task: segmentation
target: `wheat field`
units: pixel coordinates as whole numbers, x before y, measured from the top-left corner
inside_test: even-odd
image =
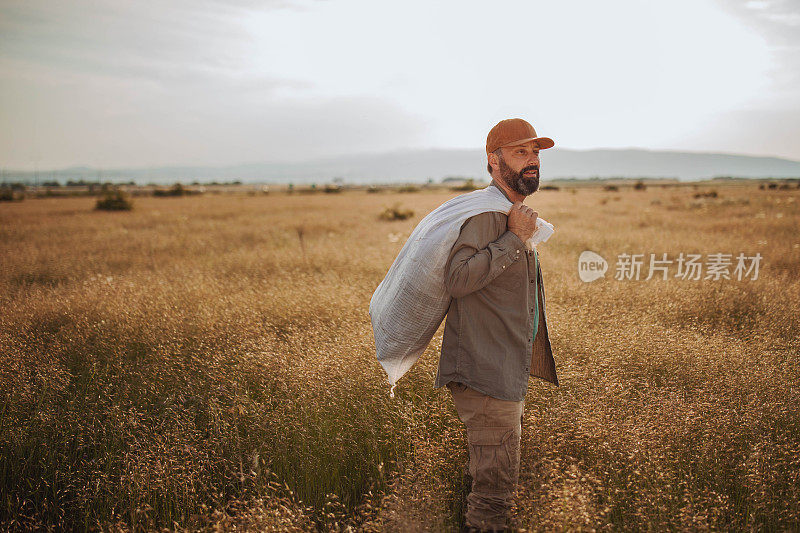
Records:
[[[337,194],[239,193],[168,198],[136,197],[132,212],[95,212],[93,198],[50,198],[0,205],[0,530],[405,531],[458,531],[468,487],[466,436],[447,389],[433,389],[442,330],[389,399],[386,378],[376,360],[368,309],[370,296],[420,218],[459,192],[423,189],[414,193],[347,191]],[[539,251],[547,299],[548,325],[561,386],[531,378],[525,406],[520,483],[512,518],[515,531],[800,530],[800,190],[760,190],[753,184],[604,189],[598,186],[539,191],[525,201],[557,229]],[[758,279],[614,279],[617,254],[741,253],[763,256]],[[592,250],[610,261],[606,278],[586,284],[578,278],[577,260],[583,250]],[[384,221],[378,215],[393,203],[415,212],[408,220]]]

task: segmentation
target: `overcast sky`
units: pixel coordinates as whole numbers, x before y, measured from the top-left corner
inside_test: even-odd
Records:
[[[499,1],[241,0],[0,0],[0,168],[41,169],[78,165],[105,167],[187,164],[210,165],[305,159],[320,156],[417,148],[483,148],[488,130],[499,120],[519,115],[562,148],[630,147],[769,155],[800,159],[800,0],[629,0]]]

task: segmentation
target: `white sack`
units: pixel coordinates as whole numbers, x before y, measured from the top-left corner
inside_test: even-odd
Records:
[[[397,382],[413,365],[425,350],[445,316],[451,299],[444,283],[446,263],[452,247],[459,235],[461,227],[468,218],[486,211],[508,212],[512,204],[497,187],[490,186],[451,198],[423,218],[411,234],[371,298],[369,310],[373,329],[378,360],[388,375],[391,398]],[[536,230],[526,244],[529,249],[540,242],[546,241],[553,232],[553,226],[539,217]]]

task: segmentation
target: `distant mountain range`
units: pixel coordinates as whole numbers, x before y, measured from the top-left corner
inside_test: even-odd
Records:
[[[139,184],[203,181],[231,181],[275,183],[325,183],[334,180],[354,184],[440,181],[448,177],[487,179],[485,151],[477,150],[428,149],[320,158],[304,162],[260,163],[213,167],[196,166],[105,169],[75,167],[50,171],[39,171],[36,177],[39,181],[59,180],[63,185],[67,180],[134,181]],[[541,171],[542,181],[560,178],[625,177],[673,178],[686,181],[726,176],[750,178],[770,177],[779,178],[800,178],[800,161],[776,158],[713,153],[703,153],[633,149],[599,149],[586,151],[555,148],[541,152]],[[35,177],[33,172],[4,171],[3,181],[23,180],[32,182]]]

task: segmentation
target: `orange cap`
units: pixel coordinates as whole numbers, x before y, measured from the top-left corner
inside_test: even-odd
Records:
[[[520,118],[504,119],[498,123],[492,128],[487,137],[486,149],[487,155],[501,147],[518,145],[533,141],[537,142],[539,149],[546,149],[554,146],[554,141],[547,137],[538,137],[532,125]]]

